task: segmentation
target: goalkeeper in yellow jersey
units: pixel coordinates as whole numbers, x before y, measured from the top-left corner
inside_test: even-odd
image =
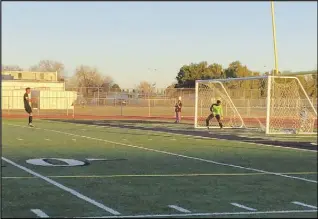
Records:
[[[219,100],[217,100],[217,102],[211,105],[210,109],[211,113],[207,118],[206,121],[206,125],[209,130],[209,123],[211,119],[215,117],[217,120],[219,124],[220,128],[223,128],[223,125],[221,121],[223,117],[223,112],[221,104],[221,101]]]

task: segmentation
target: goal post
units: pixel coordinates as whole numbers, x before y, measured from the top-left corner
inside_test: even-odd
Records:
[[[297,77],[289,76],[258,76],[256,77],[232,78],[225,79],[203,80],[197,80],[195,84],[195,117],[194,124],[195,128],[206,128],[206,120],[210,112],[210,105],[221,99],[223,111],[223,122],[224,128],[250,128],[259,129],[269,134],[284,134],[288,133],[301,134],[317,134],[317,111],[307,94],[305,89]],[[213,118],[210,122],[210,128],[219,128],[218,124]]]

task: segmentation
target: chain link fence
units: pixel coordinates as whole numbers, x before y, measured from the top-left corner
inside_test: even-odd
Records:
[[[33,110],[35,115],[44,116],[67,117],[88,116],[86,117],[95,116],[123,116],[154,117],[175,117],[174,106],[178,98],[181,97],[183,105],[182,112],[182,117],[194,118],[195,88],[177,88],[155,89],[149,92],[141,92],[135,89],[110,89],[106,90],[101,87],[75,87],[73,88],[67,88],[66,91],[72,91],[76,92],[77,96],[73,98],[60,96],[54,97],[48,97],[34,98],[36,102],[32,103]],[[243,112],[247,115],[256,110],[266,110],[266,101],[254,95],[259,91],[256,89],[247,89],[243,90],[238,90],[232,95],[234,104]],[[22,96],[25,90],[21,90],[17,93],[2,92],[2,115],[25,115]],[[308,95],[317,110],[317,81]],[[198,114],[208,109],[201,108],[198,102]],[[302,80],[304,87],[308,86],[306,80]],[[40,102],[46,102],[46,107],[41,106]],[[256,109],[252,109],[251,106],[257,106]],[[225,116],[227,111],[225,105]],[[35,90],[38,88],[31,88]]]

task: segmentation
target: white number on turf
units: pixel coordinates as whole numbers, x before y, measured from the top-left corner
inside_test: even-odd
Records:
[[[62,167],[66,167],[83,166],[86,164],[82,161],[71,159],[53,158],[35,158],[37,159],[32,159],[26,160],[26,162],[33,165],[41,166],[45,166]],[[47,159],[54,160],[63,162],[66,164],[52,164],[46,161]]]

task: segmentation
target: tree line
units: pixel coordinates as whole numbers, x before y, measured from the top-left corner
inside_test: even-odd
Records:
[[[24,71],[47,72],[57,72],[58,77],[58,81],[65,81],[66,89],[69,90],[73,90],[78,88],[79,92],[83,93],[84,96],[88,96],[96,92],[121,92],[125,91],[114,81],[112,77],[102,74],[97,68],[85,65],[81,65],[76,68],[74,74],[69,78],[65,78],[65,68],[64,64],[58,61],[50,60],[42,60],[27,69],[22,68],[18,65],[4,65],[1,67],[2,71]],[[155,84],[152,84],[146,81],[141,81],[139,85],[134,89],[134,92],[139,92],[145,94],[149,94],[155,92]]]
[[[209,64],[205,61],[197,63],[191,63],[191,64],[182,66],[177,74],[176,79],[177,83],[172,84],[168,88],[195,88],[195,81],[198,80],[219,79],[232,78],[249,77],[265,75],[275,75],[275,69],[262,73],[258,71],[253,71],[239,61],[235,61],[229,64],[228,68],[223,68],[222,65],[217,63]],[[287,71],[281,72],[279,70],[277,75],[297,75],[301,83],[304,87],[307,93],[311,97],[317,97],[317,70],[311,70],[313,71],[299,72],[295,72]],[[261,92],[265,85],[261,83],[253,83],[246,81],[246,82],[235,83],[236,88],[232,87],[239,92],[240,91],[255,89]],[[303,76],[310,73],[309,77]],[[230,86],[234,86],[233,84]]]
[[[182,66],[177,74],[176,78],[177,82],[174,86],[177,88],[194,88],[195,84],[195,80],[219,79],[230,78],[248,77],[255,76],[260,76],[262,72],[254,71],[250,70],[246,65],[244,65],[239,61],[235,61],[229,64],[228,68],[223,68],[221,64],[215,63],[209,65],[206,61],[198,63],[190,63],[192,64]],[[264,72],[264,74],[274,74],[274,69],[269,72]],[[278,71],[278,75],[282,74]]]
[[[72,77],[71,77],[66,80],[65,75],[65,68],[64,64],[58,61],[48,60],[43,60],[27,69],[28,71],[57,72],[59,81],[65,81],[66,85],[66,88],[73,88],[82,87],[86,89],[85,93],[100,91],[101,92],[118,91],[123,91],[117,83],[115,83],[112,77],[102,74],[97,68],[85,65],[81,65],[77,67]],[[209,64],[205,61],[197,63],[190,63],[192,64],[182,66],[177,73],[176,82],[166,88],[194,88],[195,84],[195,80],[216,79],[247,77],[274,74],[274,70],[267,72],[252,71],[245,65],[244,65],[239,61],[235,61],[229,64],[228,68],[223,68],[222,64],[215,63]],[[307,92],[311,96],[317,96],[317,70],[305,72],[298,72],[303,74],[310,73],[314,75],[310,80],[306,80],[302,77],[299,78],[301,81]],[[148,95],[155,92],[156,85],[142,80],[139,85],[133,90],[136,92],[143,93]],[[4,65],[0,68],[4,71],[21,71],[25,70],[17,65]],[[278,72],[278,75],[287,75],[293,73],[288,71],[283,72]]]

